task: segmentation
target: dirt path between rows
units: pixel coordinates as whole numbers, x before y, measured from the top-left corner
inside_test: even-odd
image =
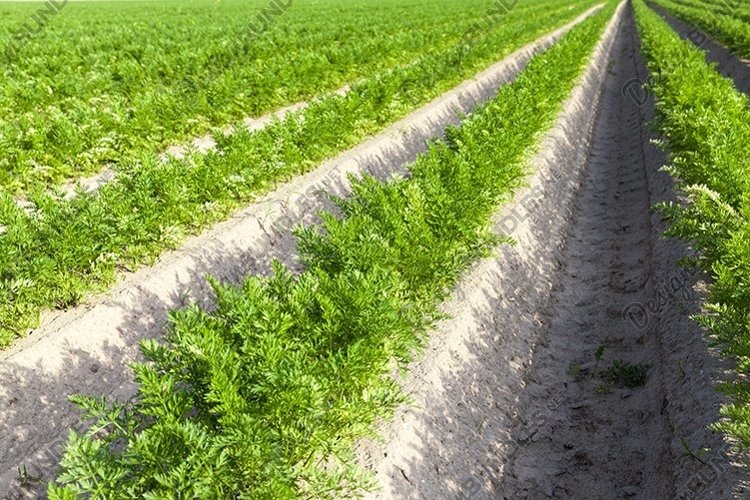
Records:
[[[384,443],[365,443],[358,451],[360,462],[374,472],[384,488],[374,497],[397,498],[617,499],[746,498],[749,491],[743,483],[744,474],[721,435],[710,432],[706,426],[717,419],[722,397],[714,390],[727,368],[706,345],[702,332],[689,318],[703,299],[701,276],[679,269],[674,263],[688,251],[677,242],[660,239],[665,223],[649,209],[654,203],[675,198],[670,178],[658,170],[666,159],[654,149],[643,123],[652,115],[651,99],[639,104],[622,90],[632,79],[647,80],[629,6],[608,31],[583,82],[566,105],[563,117],[550,134],[532,163],[538,170],[525,191],[498,216],[499,227],[516,238],[519,244],[501,248],[495,258],[476,264],[445,308],[451,315],[431,338],[425,357],[414,364],[405,385],[416,405],[398,410],[395,420],[383,426]],[[179,256],[188,266],[162,261],[159,273],[138,273],[142,280],[110,301],[82,311],[59,329],[16,352],[0,366],[0,444],[3,450],[0,493],[12,482],[18,462],[34,464],[45,475],[54,470],[65,432],[78,416],[64,400],[68,392],[99,392],[104,388],[124,397],[132,390],[124,363],[136,358],[135,339],[161,333],[166,311],[184,301],[173,292],[193,285],[193,297],[208,302],[211,294],[196,280],[203,270],[234,281],[247,272],[267,267],[255,256],[293,256],[291,242],[269,236],[269,243],[247,239],[262,234],[246,214],[197,241],[202,261],[182,249]],[[324,171],[301,180],[303,186],[339,185],[339,162],[352,168],[395,163],[386,153],[368,163],[373,143],[359,157],[338,159],[334,180]],[[279,219],[304,198],[299,184],[273,203]],[[612,380],[602,374],[617,361],[628,363]],[[229,258],[249,269],[225,268]],[[206,257],[208,243],[217,247]]]
[[[633,45],[628,38],[630,25],[619,33],[613,56],[615,62],[604,88],[591,148],[563,255],[564,262],[557,289],[548,308],[542,346],[535,354],[529,383],[520,401],[530,416],[544,411],[563,380],[565,387],[561,406],[548,414],[548,425],[517,453],[507,470],[504,489],[508,498],[572,497],[586,493],[588,498],[612,498],[631,496],[653,499],[675,497],[669,441],[673,432],[666,409],[662,339],[658,323],[640,329],[623,319],[622,310],[630,303],[645,304],[653,298],[653,277],[660,272],[655,261],[650,213],[650,177],[662,159],[644,147],[639,108],[626,100],[619,91],[633,67]],[[634,377],[647,374],[646,386],[633,388],[614,386],[598,373],[616,359],[634,364]],[[635,386],[639,380],[629,380]]]
[[[556,189],[573,191],[570,213],[564,199],[558,199],[553,185],[524,220],[529,227],[514,250],[503,249],[496,261],[476,268],[463,285],[478,288],[477,295],[459,296],[453,305],[456,317],[439,329],[443,337],[433,342],[404,385],[417,404],[398,413],[394,424],[385,426],[386,444],[362,446],[361,458],[384,485],[377,498],[634,499],[747,498],[744,472],[722,436],[706,427],[718,419],[722,398],[714,389],[727,367],[707,346],[701,330],[688,317],[699,309],[704,284],[697,273],[675,265],[689,251],[681,243],[660,237],[666,225],[651,208],[655,203],[676,198],[668,175],[658,170],[667,161],[652,143],[645,124],[652,117],[652,101],[638,102],[626,93],[628,81],[647,79],[630,6],[624,11],[608,61],[589,145],[576,142],[563,123],[569,149],[587,148],[579,167],[575,156],[558,150],[559,163],[569,170],[582,169],[576,186],[560,182]],[[556,240],[539,234],[562,226],[559,249]]]

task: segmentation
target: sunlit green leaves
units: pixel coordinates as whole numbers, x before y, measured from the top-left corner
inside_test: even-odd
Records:
[[[359,82],[347,96],[331,96],[313,103],[305,110],[256,132],[241,132],[228,137],[218,134],[219,151],[165,163],[147,153],[120,166],[120,175],[95,194],[82,194],[69,201],[42,192],[33,197],[39,209],[28,215],[8,198],[0,201],[0,216],[7,232],[0,235],[0,346],[4,346],[36,325],[40,311],[46,308],[67,308],[79,304],[90,292],[101,290],[114,281],[118,270],[135,270],[139,265],[152,263],[165,249],[176,248],[189,234],[195,234],[277,185],[317,166],[324,160],[352,146],[511,51],[576,15],[588,5],[576,5],[574,11],[564,7],[568,0],[548,0],[555,8],[540,18],[517,18],[515,23],[499,24],[496,30],[481,34],[477,41],[485,42],[468,48],[462,45],[428,53],[414,64]],[[523,105],[535,102],[530,94],[518,97]],[[463,204],[471,201],[471,195],[464,195]],[[539,9],[550,7],[540,3]]]
[[[249,116],[256,116],[291,103],[305,100],[411,61],[427,53],[443,51],[458,41],[466,27],[482,15],[490,0],[440,1],[428,10],[418,2],[383,0],[296,2],[262,36],[250,38],[240,35],[269,2],[232,0],[166,1],[144,2],[70,3],[24,46],[8,65],[4,63],[0,102],[0,189],[22,195],[40,186],[47,187],[98,172],[104,165],[120,166],[172,144],[176,144]],[[29,22],[39,4],[5,2],[0,8],[0,30],[12,32]],[[532,2],[520,2],[510,22],[565,2],[546,2],[520,15]],[[0,31],[0,42],[7,36]]]

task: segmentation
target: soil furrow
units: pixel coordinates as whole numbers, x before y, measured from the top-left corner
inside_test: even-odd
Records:
[[[70,428],[82,429],[80,410],[67,400],[69,393],[100,394],[127,400],[134,392],[130,362],[140,359],[138,343],[141,339],[160,337],[166,328],[169,311],[193,302],[210,309],[214,296],[204,276],[211,275],[226,283],[239,283],[248,274],[263,275],[268,273],[273,259],[278,259],[295,269],[299,268],[292,228],[297,225],[316,222],[316,211],[333,207],[328,195],[346,197],[350,191],[348,176],[368,173],[382,179],[404,173],[409,163],[425,150],[429,141],[442,135],[447,126],[460,123],[462,116],[495,94],[500,86],[514,79],[536,53],[552,45],[567,31],[601,8],[598,4],[574,20],[518,50],[359,145],[323,163],[318,169],[288,182],[200,236],[192,238],[179,250],[165,253],[155,265],[124,276],[121,282],[102,297],[68,311],[46,315],[39,329],[0,356],[0,496],[7,494],[13,498],[34,497],[56,469]],[[20,484],[17,471],[23,465],[31,477],[39,477],[42,481]]]
[[[543,412],[563,381],[565,398],[559,408],[548,413],[546,426],[529,436],[519,436],[529,444],[521,448],[508,468],[502,491],[509,498],[573,498],[583,496],[600,499],[634,496],[649,499],[674,497],[669,442],[672,433],[665,409],[660,339],[656,323],[641,331],[622,319],[622,306],[634,302],[646,304],[653,296],[653,266],[648,169],[652,169],[658,157],[645,158],[640,109],[619,92],[631,74],[634,55],[632,16],[628,15],[621,27],[613,54],[613,64],[605,83],[591,149],[563,255],[564,264],[557,290],[548,309],[542,344],[532,362],[534,368],[521,400],[526,421]],[[633,372],[630,377],[604,373],[615,361],[627,363]],[[644,374],[648,377],[641,388],[638,378]]]
[[[689,320],[689,314],[697,311],[701,298],[699,276],[675,265],[689,250],[676,241],[660,238],[666,224],[650,208],[657,202],[676,199],[670,177],[659,170],[667,159],[654,148],[646,123],[652,118],[652,102],[638,103],[622,92],[633,78],[647,79],[631,11],[622,24],[600,103],[590,154],[563,254],[559,285],[548,308],[540,347],[534,354],[529,382],[521,398],[522,422],[538,420],[540,425],[524,427],[532,430],[516,438],[524,444],[509,465],[500,490],[505,498],[574,498],[613,499],[727,498],[742,495],[741,473],[721,436],[706,427],[717,419],[721,398],[715,391],[715,382],[721,379],[721,363],[707,347],[701,329]],[[552,410],[549,405],[561,391],[565,398]],[[705,449],[703,461],[690,454]]]
[[[497,231],[514,237],[516,245],[503,245],[495,257],[478,263],[460,282],[452,298],[443,308],[451,317],[437,326],[437,331],[431,334],[424,358],[413,363],[404,385],[415,404],[400,409],[392,422],[381,427],[384,443],[362,442],[358,450],[358,460],[375,474],[383,489],[371,497],[428,499],[441,498],[497,498],[507,462],[520,447],[512,428],[523,410],[519,405],[537,345],[542,311],[554,288],[562,261],[561,251],[580,179],[581,167],[585,163],[601,87],[623,6],[621,4],[594,52],[590,65],[567,101],[555,125],[542,140],[538,153],[528,163],[533,169],[526,188],[518,191],[513,202],[503,207],[497,215]]]
[[[599,499],[746,498],[742,469],[722,436],[707,427],[718,419],[723,398],[714,387],[726,374],[726,364],[708,347],[702,331],[690,318],[704,300],[702,276],[676,265],[690,251],[680,242],[661,238],[666,225],[651,206],[664,200],[677,200],[671,178],[659,169],[667,160],[654,144],[647,125],[653,116],[653,100],[634,99],[629,84],[648,81],[630,6],[626,7],[620,24],[602,40],[615,39],[610,52],[605,43],[592,61],[578,96],[572,97],[533,165],[538,168],[530,181],[531,188],[501,213],[501,228],[518,240],[515,246],[501,248],[500,255],[477,266],[463,280],[446,309],[452,316],[431,338],[425,359],[415,363],[404,384],[416,405],[399,411],[393,423],[384,426],[385,444],[362,443],[359,456],[384,486],[378,498],[544,499]],[[533,207],[524,203],[535,192]]]

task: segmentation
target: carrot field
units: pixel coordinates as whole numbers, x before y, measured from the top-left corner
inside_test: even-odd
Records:
[[[750,431],[748,384],[750,320],[750,128],[750,7],[738,0],[38,0],[0,2],[0,425],[0,497],[5,498],[280,498],[746,498]]]

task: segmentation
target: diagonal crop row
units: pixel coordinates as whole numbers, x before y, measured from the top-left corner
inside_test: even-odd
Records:
[[[250,24],[259,7],[256,3],[231,1],[218,7],[211,2],[196,2],[185,6],[173,1],[134,7],[129,3],[68,5],[5,66],[0,106],[0,188],[20,195],[97,172],[105,165],[118,167],[145,151],[155,151],[246,116],[257,116],[287,104],[305,100],[350,82],[408,62],[421,55],[445,49],[460,40],[464,32],[481,18],[486,8],[484,0],[473,0],[461,5],[441,0],[438,7],[426,11],[413,2],[379,2],[360,0],[343,8],[332,1],[315,7],[292,4],[277,23],[258,36],[243,36],[243,23]],[[508,17],[533,16],[544,6],[522,0]],[[2,18],[5,26],[23,25],[26,18],[18,14],[17,19]],[[9,13],[19,10],[27,16],[35,12],[18,3]],[[206,22],[197,27],[194,22],[196,14]],[[0,38],[6,46],[14,41]],[[326,17],[326,8],[336,12]],[[362,22],[363,12],[370,20]]]
[[[411,166],[411,176],[383,184],[369,177],[357,181],[351,199],[337,200],[343,217],[324,214],[322,227],[299,230],[299,252],[306,269],[296,276],[278,264],[271,278],[250,277],[238,288],[215,284],[219,305],[210,313],[194,307],[173,313],[167,339],[142,343],[148,362],[133,366],[139,386],[138,397],[129,405],[110,404],[100,398],[74,397],[96,421],[87,436],[71,435],[57,485],[50,485],[50,498],[74,498],[81,493],[101,497],[279,498],[350,495],[374,485],[350,460],[353,441],[369,433],[376,418],[387,417],[403,398],[390,374],[412,358],[439,313],[437,307],[470,264],[486,254],[499,239],[490,231],[491,215],[523,180],[526,162],[542,133],[551,126],[577,80],[614,9],[613,3],[570,31],[558,44],[533,59],[523,73],[458,128],[449,129],[444,142],[436,142]]]
[[[727,15],[746,22],[750,22],[750,6],[736,0],[716,0],[712,1],[700,0],[671,0],[675,3],[683,6],[703,9],[718,14]]]
[[[558,0],[559,9],[548,11],[544,18],[517,20],[444,52],[427,56],[417,63],[356,85],[344,96],[334,95],[311,104],[308,108],[260,131],[241,131],[229,137],[217,136],[218,151],[163,162],[155,155],[144,155],[142,161],[123,168],[117,180],[104,186],[96,195],[81,193],[70,201],[42,193],[33,197],[37,210],[30,214],[18,207],[11,197],[0,194],[0,225],[5,226],[0,238],[0,345],[6,345],[35,325],[42,309],[73,307],[93,291],[102,290],[112,283],[118,271],[131,269],[154,260],[163,250],[176,247],[189,234],[194,234],[280,182],[310,170],[326,158],[348,148],[496,60],[579,14],[591,4],[585,3],[571,10],[564,0]]]
[[[672,14],[706,33],[719,42],[723,43],[734,53],[745,58],[750,58],[750,24],[734,10],[742,4],[736,0],[724,0],[725,6],[722,11],[713,10],[706,7],[707,2],[700,2],[702,5],[687,5],[669,0],[653,0],[655,4],[661,6]]]
[[[736,378],[723,385],[723,390],[733,398],[733,402],[723,407],[722,413],[726,418],[715,426],[733,437],[744,447],[750,446],[750,384],[746,381],[750,370],[750,165],[747,160],[747,149],[750,142],[750,113],[748,97],[735,89],[731,81],[722,77],[704,59],[704,55],[688,42],[684,42],[653,12],[640,0],[635,0],[634,5],[648,67],[653,76],[652,89],[657,99],[655,127],[662,137],[661,145],[670,155],[669,171],[676,179],[680,190],[689,200],[687,204],[665,203],[659,207],[671,222],[668,235],[688,240],[697,252],[696,261],[712,278],[705,312],[696,318],[723,349],[724,355],[736,361]]]
[[[514,15],[534,15],[539,12],[560,6],[559,0],[546,0],[543,2],[531,4],[525,3],[516,7],[517,3],[489,9],[484,13],[482,22],[474,18],[470,24],[450,22],[450,28],[441,37],[440,42],[427,48],[417,57],[405,63],[398,61],[393,65],[372,76],[358,80],[358,82],[381,78],[391,72],[405,69],[411,65],[418,64],[424,56],[445,51],[458,43],[470,43],[500,21],[510,23],[514,22]],[[213,133],[194,139],[188,144],[170,146],[163,154],[181,157],[191,148],[204,152],[216,146],[211,136],[220,132],[230,136],[236,128],[245,127],[255,130],[264,126],[276,117],[282,119],[288,114],[305,108],[309,103],[303,100],[256,118],[245,118],[231,125],[213,128]],[[56,194],[67,197],[75,196],[77,186],[84,186],[85,191],[95,191],[103,184],[112,180],[117,173],[111,168],[116,165],[108,165],[98,173],[88,177],[80,177],[51,188]],[[346,93],[352,87],[348,84],[333,92],[324,92],[314,98],[320,99],[331,93]],[[34,205],[24,198],[16,195],[19,205],[28,208]],[[577,3],[568,2],[564,5],[568,9],[577,9]],[[125,159],[121,158],[120,163],[127,163]],[[437,28],[431,25],[430,32]],[[456,30],[457,26],[461,26],[461,30]],[[513,11],[513,16],[508,15]]]

